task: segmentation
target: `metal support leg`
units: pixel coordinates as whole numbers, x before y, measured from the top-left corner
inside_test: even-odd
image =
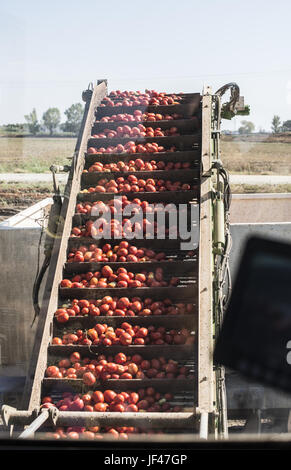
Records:
[[[257,434],[261,434],[261,411],[262,410],[259,409],[252,411],[247,419],[246,423],[244,427],[244,431],[242,431],[246,433]]]
[[[41,426],[43,424],[47,421],[50,416],[49,410],[47,409],[42,409],[40,413],[36,419],[17,437],[20,439],[34,438],[34,434]]]
[[[208,440],[208,413],[206,412],[202,412],[201,415],[200,422],[200,426],[199,435],[200,439]]]

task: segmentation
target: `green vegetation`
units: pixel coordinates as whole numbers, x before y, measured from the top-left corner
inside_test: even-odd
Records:
[[[273,133],[279,133],[281,129],[281,124],[280,117],[278,115],[274,115],[272,120],[271,127]]]
[[[255,131],[255,125],[250,121],[244,120],[242,121],[241,122],[241,126],[238,130],[239,134],[249,134]]]
[[[41,127],[38,121],[37,114],[35,108],[34,108],[30,114],[24,116],[27,123],[28,128],[29,132],[33,135],[35,135],[39,132]]]
[[[28,114],[24,116],[26,123],[20,123],[8,124],[0,126],[0,136],[11,137],[16,136],[24,136],[28,135],[35,136],[40,136],[49,134],[51,136],[55,135],[68,136],[77,136],[82,120],[84,109],[83,103],[74,103],[64,111],[67,120],[63,123],[61,123],[61,113],[59,109],[55,107],[50,108],[44,112],[41,121],[38,120],[37,113],[35,108]]]
[[[267,184],[263,185],[244,185],[232,184],[231,187],[231,191],[233,194],[250,193],[290,193],[291,191],[291,184],[277,185],[271,185]]]
[[[50,135],[52,136],[54,132],[57,128],[59,125],[61,121],[61,114],[58,108],[49,108],[43,115],[42,120],[43,118],[43,123],[45,128],[49,130]]]
[[[84,106],[80,103],[77,103],[72,105],[63,113],[66,115],[67,119],[65,123],[61,125],[62,130],[66,132],[71,132],[76,135],[78,133],[82,120],[84,110]]]

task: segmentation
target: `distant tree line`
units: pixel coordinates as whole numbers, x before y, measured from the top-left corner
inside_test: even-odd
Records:
[[[272,133],[291,132],[291,120],[287,120],[282,123],[280,118],[278,115],[274,115],[271,124]]]
[[[78,133],[82,120],[84,108],[81,103],[75,103],[65,110],[66,121],[61,124],[61,113],[59,109],[53,106],[43,113],[41,121],[38,118],[37,113],[35,108],[28,114],[24,116],[26,123],[8,124],[2,127],[8,132],[17,132],[21,133],[28,132],[34,136],[43,132],[48,132],[51,136],[55,134],[57,130],[74,134],[75,135]]]
[[[272,120],[271,123],[271,127],[272,133],[280,133],[291,132],[291,120],[287,120],[282,123],[280,118],[278,115],[274,115]],[[244,120],[242,122],[241,120],[241,125],[238,129],[238,133],[242,135],[247,134],[253,133],[255,129],[255,125],[250,121]],[[224,133],[232,133],[232,131],[224,131]],[[260,129],[259,132],[266,132],[262,129]]]
[[[243,120],[242,122],[241,120],[241,125],[238,130],[239,134],[249,134],[255,131],[255,125],[250,121]]]

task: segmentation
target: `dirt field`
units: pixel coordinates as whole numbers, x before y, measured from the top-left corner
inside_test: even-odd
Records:
[[[0,190],[0,222],[13,215],[30,206],[38,201],[52,196],[52,185],[31,184],[29,185],[23,186],[23,184],[18,184],[14,183],[10,184],[1,185]]]

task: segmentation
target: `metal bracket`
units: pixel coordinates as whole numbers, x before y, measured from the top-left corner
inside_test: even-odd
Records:
[[[83,91],[82,94],[82,100],[87,103],[88,102],[90,101],[93,93],[93,84],[92,82],[88,84],[88,89]]]
[[[50,171],[54,173],[69,172],[71,167],[68,165],[53,165],[50,167]]]
[[[28,424],[28,427],[17,437],[21,439],[32,437],[35,432],[47,421],[50,426],[55,426],[57,422],[59,414],[59,410],[54,406],[47,408],[42,407],[38,407],[30,411],[20,411],[13,407],[7,405],[3,405],[1,411],[1,415],[5,426],[8,427],[18,422],[24,425]]]
[[[221,160],[219,159],[213,159],[212,162],[212,169],[219,169],[223,167],[223,164]]]

